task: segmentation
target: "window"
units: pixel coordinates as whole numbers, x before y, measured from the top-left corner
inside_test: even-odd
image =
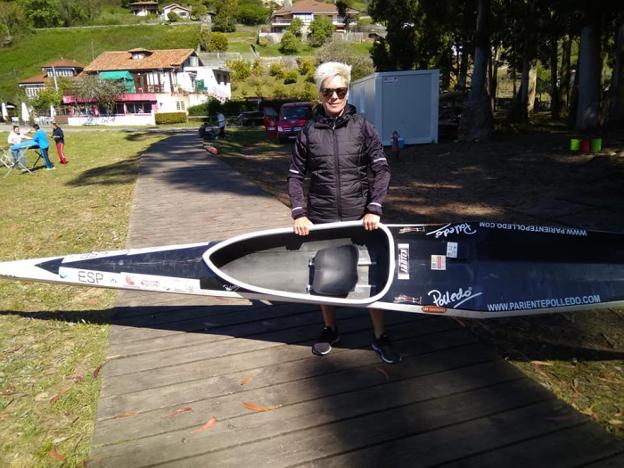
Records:
[[[179,111],[184,111],[185,109],[185,105],[184,101],[176,101],[176,110]]]
[[[132,114],[137,114],[152,113],[152,103],[147,101],[138,101],[136,102],[130,102],[126,103],[127,113]]]

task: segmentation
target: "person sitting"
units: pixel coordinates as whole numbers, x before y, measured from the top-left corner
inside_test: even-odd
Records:
[[[25,148],[15,149],[11,148],[11,151],[13,159],[13,163],[22,169],[22,173],[28,170],[26,166],[25,155]],[[7,143],[11,146],[21,143],[23,139],[25,134],[29,133],[29,130],[26,130],[22,133],[18,125],[14,125],[8,137]]]

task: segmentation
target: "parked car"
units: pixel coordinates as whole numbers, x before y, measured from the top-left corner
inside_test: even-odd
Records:
[[[312,107],[310,103],[306,102],[294,102],[283,104],[281,107],[278,115],[277,126],[277,134],[279,142],[285,142],[289,140],[294,140],[312,114]]]
[[[250,126],[263,125],[264,121],[264,113],[259,111],[249,111],[241,113],[237,116],[236,121],[237,124],[243,126]]]

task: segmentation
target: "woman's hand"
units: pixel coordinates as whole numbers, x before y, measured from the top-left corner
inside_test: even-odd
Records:
[[[294,221],[293,231],[294,229],[295,234],[302,236],[307,236],[309,233],[310,226],[314,225],[306,216],[298,218]]]
[[[363,218],[363,225],[365,229],[371,231],[376,229],[379,227],[380,217],[380,216],[371,213],[367,213]]]

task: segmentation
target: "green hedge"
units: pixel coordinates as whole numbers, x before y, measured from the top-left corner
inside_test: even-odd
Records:
[[[184,112],[163,112],[155,114],[155,120],[156,124],[165,124],[186,123],[187,121],[187,114]]]

